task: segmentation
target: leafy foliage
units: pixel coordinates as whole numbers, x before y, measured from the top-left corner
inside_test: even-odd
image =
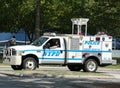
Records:
[[[48,31],[54,31],[60,33],[71,33],[71,18],[88,18],[90,19],[88,23],[88,30],[89,34],[94,34],[99,31],[103,31],[113,36],[120,36],[120,12],[120,4],[119,0],[113,1],[115,0],[41,0],[40,7],[40,29],[41,33]],[[33,40],[33,34],[35,34],[35,27],[36,1],[38,0],[0,0],[0,26],[1,32],[16,32],[20,29],[23,28],[31,41]]]

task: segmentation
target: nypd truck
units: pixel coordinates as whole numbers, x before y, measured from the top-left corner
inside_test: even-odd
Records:
[[[14,70],[18,70],[27,69],[34,70],[40,66],[41,65],[56,65],[67,66],[69,70],[74,71],[78,71],[82,70],[86,72],[94,72],[97,70],[98,66],[104,66],[112,64],[112,37],[107,35],[101,35],[87,36],[87,23],[89,19],[85,18],[74,18],[72,19],[71,20],[73,25],[72,28],[72,33],[70,34],[63,34],[57,35],[54,33],[44,33],[44,35],[39,38],[29,45],[18,45],[9,47],[4,50],[3,57],[3,63],[11,65],[11,66]],[[80,34],[82,25],[85,25],[85,33],[83,36],[81,33]],[[76,34],[74,33],[75,29],[74,25],[77,25],[77,32]],[[55,44],[56,40],[58,43],[58,44],[55,48],[56,42]]]

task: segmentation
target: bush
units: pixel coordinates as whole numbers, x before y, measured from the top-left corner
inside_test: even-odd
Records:
[[[112,60],[117,60],[117,64],[120,64],[120,58],[115,58]]]

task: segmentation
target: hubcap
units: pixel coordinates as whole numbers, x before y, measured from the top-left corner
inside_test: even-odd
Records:
[[[32,69],[30,70],[34,69],[34,65],[35,66],[33,61],[29,61],[31,60],[27,61],[26,66],[27,69]]]
[[[88,62],[87,69],[88,67],[89,71],[94,71],[96,69],[96,65],[93,61],[89,61],[91,62]]]

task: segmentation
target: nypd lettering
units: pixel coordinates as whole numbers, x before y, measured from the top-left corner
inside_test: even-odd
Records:
[[[44,50],[43,56],[59,56],[60,54],[60,50],[55,51],[57,50],[53,51],[46,50],[45,52]]]

